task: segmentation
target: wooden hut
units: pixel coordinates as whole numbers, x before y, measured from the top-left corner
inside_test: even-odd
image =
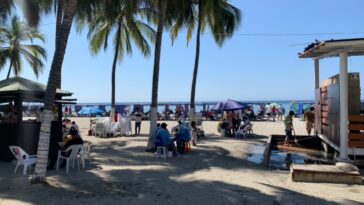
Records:
[[[13,107],[12,110],[3,110],[2,117],[0,124],[0,160],[5,160],[9,161],[13,158],[9,149],[9,145],[16,145],[21,147],[30,154],[36,154],[39,136],[40,126],[40,122],[34,119],[30,120],[25,120],[23,117],[23,107],[24,103],[30,103],[32,102],[43,103],[45,94],[46,87],[47,86],[21,77],[15,77],[0,81],[0,103],[6,106],[7,103]],[[56,150],[57,142],[61,139],[62,133],[62,104],[73,104],[74,99],[61,99],[64,97],[72,96],[73,93],[57,89],[56,93],[55,106],[56,116],[58,116],[52,123],[51,134],[50,152]],[[6,114],[12,114],[14,119],[10,120],[6,119]]]
[[[312,58],[314,61],[315,83],[316,97],[315,96],[316,106],[316,130],[319,136],[340,153],[339,160],[345,161],[350,159],[354,159],[359,156],[364,156],[364,116],[360,115],[360,94],[359,73],[348,73],[348,57],[353,56],[364,56],[364,38],[358,38],[356,39],[347,39],[320,41],[310,44],[303,52],[299,54],[299,58]],[[325,81],[321,87],[319,83],[320,60],[332,57],[340,57],[340,70],[339,75],[333,77]]]

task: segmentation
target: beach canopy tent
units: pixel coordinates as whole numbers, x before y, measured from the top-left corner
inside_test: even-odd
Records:
[[[239,102],[234,100],[229,99],[224,101],[219,102],[212,107],[211,110],[214,111],[220,112],[225,111],[229,111],[240,110],[245,109],[250,107],[249,105],[242,103]]]
[[[104,115],[105,113],[105,111],[99,108],[95,107],[83,107],[78,113],[79,116],[89,116]]]
[[[312,58],[314,61],[315,81],[316,97],[316,106],[321,105],[319,101],[320,88],[319,75],[320,60],[325,58],[334,57],[340,57],[340,69],[339,80],[340,86],[339,90],[340,100],[339,98],[340,110],[339,112],[340,116],[340,142],[339,146],[330,140],[330,136],[326,136],[319,134],[320,137],[334,148],[340,152],[339,158],[343,160],[348,160],[348,155],[364,155],[364,148],[352,148],[348,149],[348,129],[349,131],[348,100],[349,96],[348,95],[348,57],[353,56],[364,56],[364,38],[357,38],[353,39],[345,39],[320,41],[316,41],[305,48],[303,53],[299,53],[299,58]],[[361,116],[356,116],[359,118]]]
[[[44,103],[44,98],[46,89],[46,85],[20,77],[14,77],[0,81],[0,103],[13,103],[14,108],[13,113],[17,121],[10,122],[5,120],[0,120],[0,160],[12,160],[12,156],[9,149],[8,145],[14,145],[22,147],[28,154],[36,154],[37,150],[40,127],[40,123],[35,120],[29,120],[23,121],[23,103]],[[62,119],[62,104],[75,104],[76,99],[63,99],[63,97],[70,97],[74,93],[58,89],[57,88],[55,100],[55,108],[58,108],[58,115],[57,121],[52,121],[51,134],[50,154],[57,146],[57,142],[62,136],[62,127],[61,123]]]

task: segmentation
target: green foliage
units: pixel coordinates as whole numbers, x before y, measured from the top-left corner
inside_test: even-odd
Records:
[[[226,39],[232,37],[234,32],[240,24],[241,20],[241,13],[239,9],[230,4],[229,4],[227,0],[176,0],[174,6],[169,7],[169,12],[174,14],[174,16],[170,16],[173,22],[170,34],[173,42],[177,38],[178,34],[182,29],[187,28],[187,42],[189,43],[192,38],[192,34],[196,26],[198,26],[198,21],[201,17],[201,31],[204,32],[208,26],[213,36],[216,43],[221,47]]]
[[[11,69],[17,77],[22,70],[22,59],[24,58],[31,67],[36,76],[38,77],[43,67],[43,59],[46,59],[46,53],[45,49],[41,45],[33,44],[33,40],[37,39],[44,43],[44,38],[42,34],[37,30],[28,26],[19,20],[18,16],[14,16],[9,23],[9,25],[0,28],[0,69],[3,70],[6,62],[10,63],[9,74]]]
[[[89,27],[88,37],[90,40],[90,49],[93,54],[97,54],[103,47],[104,51],[108,48],[110,35],[114,34],[113,41],[113,45],[119,46],[117,55],[119,60],[121,60],[125,54],[132,54],[133,50],[133,44],[138,47],[141,52],[144,56],[149,56],[151,50],[148,41],[153,42],[155,41],[156,33],[152,27],[143,21],[143,18],[151,19],[154,15],[152,10],[142,6],[138,1],[117,0],[113,1],[107,1],[93,10],[94,15],[91,19],[79,19],[78,24],[81,29],[86,23]],[[120,36],[118,36],[116,30],[120,29]]]

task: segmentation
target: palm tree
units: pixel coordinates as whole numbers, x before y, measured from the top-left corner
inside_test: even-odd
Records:
[[[190,122],[195,121],[195,97],[196,87],[200,56],[201,32],[203,32],[208,25],[211,31],[216,43],[221,47],[227,38],[231,38],[234,32],[241,22],[241,15],[239,9],[229,4],[227,0],[194,0],[182,1],[183,3],[178,7],[183,8],[179,10],[180,14],[176,20],[174,25],[171,30],[172,42],[178,35],[178,33],[183,26],[187,26],[187,43],[191,40],[193,31],[197,20],[196,50],[191,92],[190,107]]]
[[[135,45],[139,48],[144,56],[150,56],[150,47],[144,35],[148,37],[150,41],[155,42],[155,31],[147,24],[136,18],[136,14],[147,11],[145,9],[141,9],[138,2],[134,1],[128,1],[120,0],[118,1],[113,1],[106,4],[104,8],[98,8],[102,11],[110,11],[112,12],[105,13],[99,12],[96,16],[90,26],[90,30],[88,36],[90,40],[90,46],[92,54],[97,54],[103,46],[105,51],[108,47],[109,36],[112,34],[114,29],[116,30],[114,33],[114,54],[112,67],[111,82],[112,91],[111,98],[111,110],[110,119],[114,121],[115,105],[115,87],[116,67],[117,61],[121,61],[124,57],[125,53],[132,54],[132,41],[134,41]]]
[[[14,4],[13,0],[3,0],[1,1],[0,12],[0,25],[5,21],[10,14],[13,8],[14,8]]]
[[[46,90],[45,94],[44,105],[44,111],[42,112],[41,121],[42,121],[41,125],[39,138],[37,155],[38,155],[37,161],[35,169],[35,174],[31,178],[31,183],[41,183],[45,182],[46,178],[47,165],[48,161],[48,156],[50,137],[51,121],[53,118],[53,113],[52,111],[57,87],[56,82],[60,77],[60,70],[62,66],[63,61],[72,24],[78,6],[79,0],[66,0],[63,10],[63,15],[59,27],[59,35],[57,40],[56,38],[56,44],[55,51],[51,67]]]
[[[155,147],[154,143],[153,134],[157,124],[157,112],[158,96],[159,74],[160,65],[161,51],[163,32],[163,28],[165,24],[166,15],[167,11],[168,0],[160,0],[158,1],[159,5],[159,14],[157,30],[156,42],[155,47],[153,72],[152,91],[151,105],[150,114],[150,127],[149,138],[147,146],[147,151],[153,151]]]
[[[22,57],[31,65],[31,67],[38,78],[40,72],[42,71],[43,65],[42,59],[46,59],[46,52],[44,48],[39,45],[33,44],[26,44],[22,43],[28,41],[33,43],[34,38],[44,42],[44,38],[42,34],[37,30],[29,27],[19,20],[18,16],[14,16],[11,21],[10,25],[6,27],[0,27],[0,35],[2,35],[2,44],[0,50],[0,55],[3,62],[8,61],[9,63],[9,67],[8,71],[7,78],[8,79],[12,70],[17,77],[22,70]]]

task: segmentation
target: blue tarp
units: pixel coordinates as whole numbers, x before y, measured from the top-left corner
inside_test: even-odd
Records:
[[[97,115],[102,115],[106,112],[105,111],[99,108],[95,107],[83,107],[78,113],[78,115],[86,116]]]

